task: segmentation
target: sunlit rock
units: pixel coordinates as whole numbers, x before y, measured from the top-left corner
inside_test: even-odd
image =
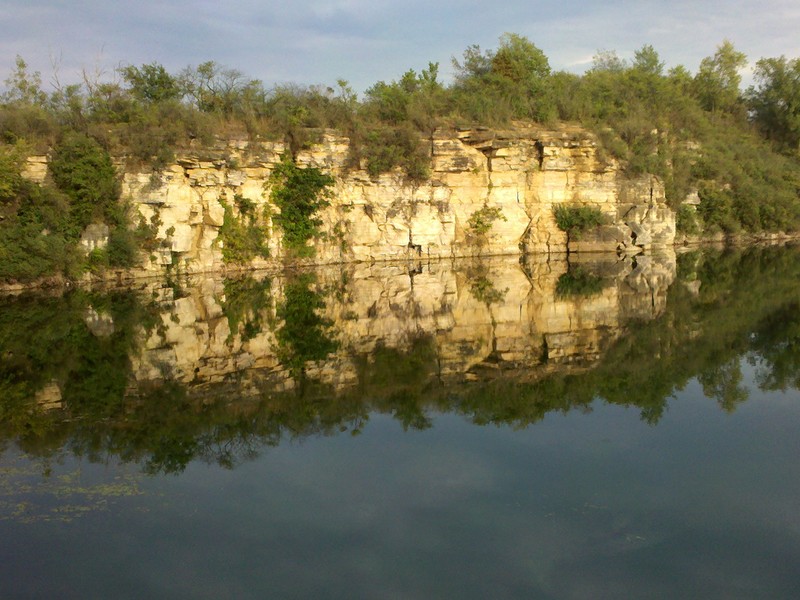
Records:
[[[562,125],[554,129],[519,124],[508,130],[471,129],[435,132],[431,141],[432,160],[429,181],[409,183],[401,172],[384,173],[374,177],[349,161],[349,139],[329,130],[318,141],[296,154],[298,165],[318,167],[336,178],[330,206],[321,212],[322,235],[314,241],[315,255],[309,262],[325,264],[342,262],[509,254],[567,252],[567,235],[557,227],[553,215],[554,205],[575,203],[596,206],[609,218],[609,225],[570,243],[571,251],[617,251],[630,254],[638,249],[671,245],[675,234],[674,212],[665,205],[663,183],[650,176],[630,181],[620,172],[616,162],[598,155],[596,138],[581,128]],[[225,269],[219,233],[225,219],[221,198],[232,207],[235,195],[250,201],[263,222],[270,259],[254,259],[255,266],[276,266],[289,259],[282,243],[282,232],[271,220],[277,209],[269,204],[270,174],[287,150],[283,142],[230,142],[205,150],[205,156],[183,155],[158,175],[125,173],[122,190],[147,223],[158,222],[156,241],[173,251],[168,257],[155,251],[143,268],[162,273],[166,266],[188,274]],[[469,220],[484,209],[497,211],[487,230],[476,233]]]

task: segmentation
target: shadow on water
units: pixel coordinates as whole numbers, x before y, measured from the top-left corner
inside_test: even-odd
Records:
[[[66,453],[100,463],[112,459],[141,466],[146,473],[176,473],[197,459],[231,468],[286,440],[321,435],[360,434],[373,414],[391,415],[406,429],[429,429],[434,413],[459,414],[473,423],[528,427],[554,412],[589,410],[596,400],[638,408],[644,422],[658,424],[674,393],[696,378],[706,396],[730,413],[749,399],[742,366],[752,367],[760,390],[796,389],[800,380],[800,303],[797,287],[800,265],[796,249],[770,248],[619,260],[525,262],[498,259],[457,263],[358,265],[281,276],[183,282],[181,295],[160,286],[109,293],[73,291],[57,297],[31,294],[3,299],[0,318],[0,444],[45,459]]]

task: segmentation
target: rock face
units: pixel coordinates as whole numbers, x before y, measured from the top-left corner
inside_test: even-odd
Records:
[[[567,252],[567,235],[556,227],[552,207],[567,202],[597,207],[611,224],[588,233],[569,245],[571,251],[619,251],[627,253],[672,245],[675,233],[675,214],[665,205],[663,185],[650,175],[634,181],[624,178],[613,160],[602,160],[594,138],[583,129],[564,126],[555,130],[520,126],[509,132],[480,129],[436,132],[431,141],[432,167],[430,181],[412,186],[397,172],[370,178],[364,169],[347,168],[349,140],[329,130],[322,134],[320,141],[296,156],[300,166],[314,166],[336,177],[330,206],[320,213],[323,235],[315,241],[315,264],[407,258]],[[145,222],[157,225],[156,249],[145,263],[146,270],[159,271],[167,264],[189,273],[212,271],[224,267],[218,231],[224,220],[223,201],[235,211],[234,195],[246,198],[260,215],[269,203],[269,176],[286,148],[281,142],[248,143],[240,142],[180,158],[157,177],[142,173],[126,173],[123,188]],[[270,259],[257,259],[251,266],[262,267],[282,264],[286,259],[280,230],[268,216],[278,209],[269,205],[265,221]],[[476,233],[468,222],[482,208],[492,219],[487,233]]]

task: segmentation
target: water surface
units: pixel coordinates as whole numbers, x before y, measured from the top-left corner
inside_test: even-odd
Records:
[[[0,597],[355,597],[398,598],[463,597],[617,598],[621,597],[790,598],[800,589],[800,467],[798,451],[800,356],[800,257],[793,248],[597,260],[493,260],[347,267],[225,281],[212,278],[141,284],[137,288],[4,298],[0,317]]]

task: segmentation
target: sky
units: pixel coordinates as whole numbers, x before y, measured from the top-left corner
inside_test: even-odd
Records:
[[[800,57],[800,2],[796,0],[583,0],[506,0],[496,3],[479,0],[241,0],[226,2],[219,0],[0,0],[0,82],[10,75],[17,55],[25,59],[32,70],[40,71],[46,90],[55,73],[62,84],[78,81],[82,71],[111,80],[118,66],[161,62],[171,73],[211,60],[262,81],[267,87],[280,83],[335,85],[337,79],[345,79],[360,93],[379,80],[396,80],[408,69],[422,70],[431,62],[438,62],[444,81],[450,81],[453,57],[459,58],[467,47],[476,43],[483,49],[495,49],[503,32],[522,34],[546,53],[553,68],[582,73],[598,50],[613,50],[626,59],[644,44],[652,44],[669,67],[682,64],[694,73],[703,57],[713,55],[717,45],[727,38],[754,63],[761,57]]]

